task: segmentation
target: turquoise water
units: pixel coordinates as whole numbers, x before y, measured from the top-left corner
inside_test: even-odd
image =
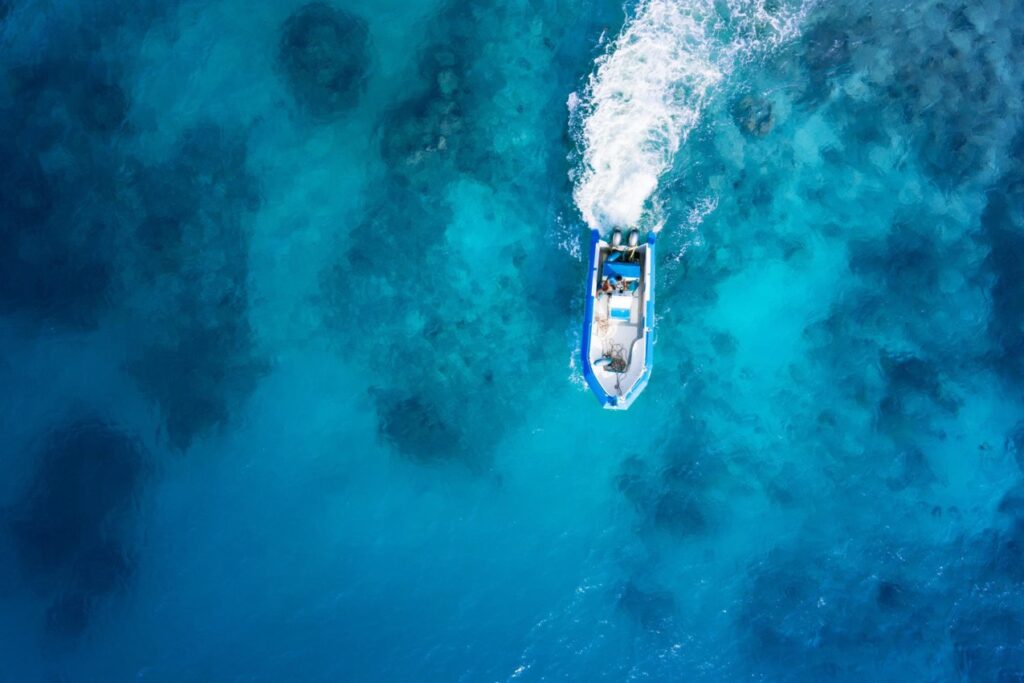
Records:
[[[704,1],[303,2],[14,2],[0,3],[0,432],[0,681],[677,681],[1015,681],[1024,679],[1024,132],[1024,10],[1017,3]],[[584,386],[578,360],[587,231],[622,223],[659,231],[657,362],[648,388],[627,413],[603,412]]]

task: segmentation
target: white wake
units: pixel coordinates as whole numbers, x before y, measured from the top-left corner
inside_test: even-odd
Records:
[[[574,199],[586,223],[595,229],[640,225],[646,211],[657,203],[652,200],[661,177],[671,167],[677,151],[700,120],[707,99],[737,65],[796,36],[811,0],[802,0],[791,8],[782,0],[640,0],[635,13],[598,61],[582,97],[570,95],[569,109],[583,108],[576,136],[582,153],[582,167],[576,171]],[[650,228],[659,229],[657,218],[646,221]]]

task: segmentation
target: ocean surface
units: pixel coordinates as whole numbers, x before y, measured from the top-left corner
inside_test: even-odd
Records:
[[[155,681],[585,681],[1024,681],[1024,6],[1018,0],[482,0],[136,0],[4,0],[0,14],[0,682]],[[649,387],[628,412],[603,412],[585,386],[578,363],[588,231],[620,225],[659,231],[656,359]]]

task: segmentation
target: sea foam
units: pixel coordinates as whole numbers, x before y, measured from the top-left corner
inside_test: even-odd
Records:
[[[652,207],[650,201],[662,176],[672,165],[675,154],[699,121],[706,101],[735,66],[796,36],[810,2],[805,2],[789,7],[777,2],[770,13],[765,7],[765,1],[733,0],[724,3],[713,0],[642,0],[621,32],[598,61],[581,99],[569,98],[573,109],[584,109],[575,130],[582,157],[573,197],[587,225],[597,229],[639,225]],[[662,222],[654,217],[646,223],[657,230]]]

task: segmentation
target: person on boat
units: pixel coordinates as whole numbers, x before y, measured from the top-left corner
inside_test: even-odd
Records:
[[[625,289],[625,285],[622,276],[618,274],[614,276],[615,280],[614,284],[614,288],[617,293],[624,293]]]
[[[610,296],[613,290],[612,286],[606,277],[602,282],[598,292],[598,299],[602,298],[605,296]]]

